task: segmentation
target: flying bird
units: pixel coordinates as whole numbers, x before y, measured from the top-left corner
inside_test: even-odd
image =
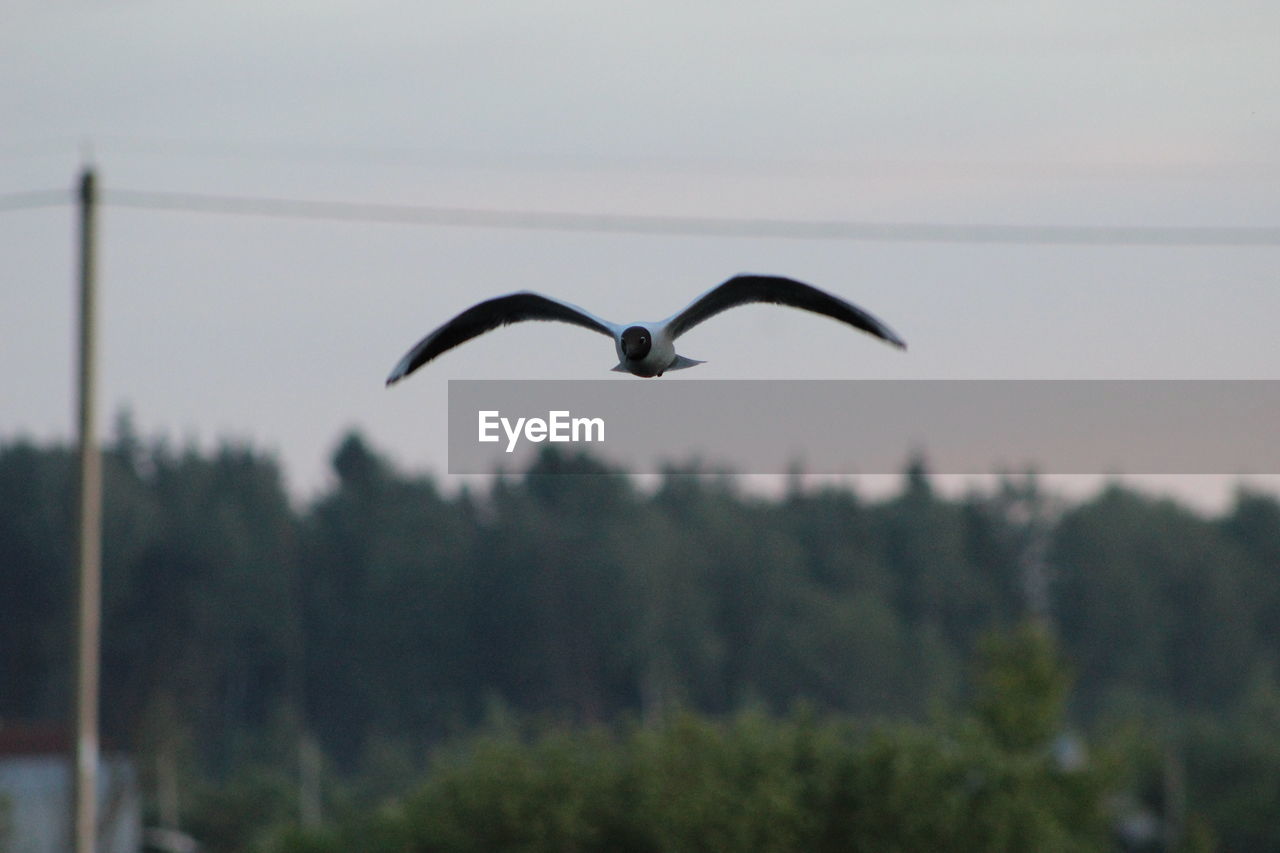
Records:
[[[768,303],[798,308],[831,317],[905,349],[907,344],[883,322],[851,303],[805,283],[779,276],[738,275],[709,290],[676,314],[660,322],[639,322],[626,325],[614,324],[571,304],[527,290],[483,301],[457,315],[422,339],[397,363],[386,380],[388,387],[443,353],[482,334],[504,325],[529,320],[558,321],[577,325],[613,339],[619,362],[612,370],[644,377],[658,377],[667,371],[687,368],[704,362],[676,354],[675,340],[702,322],[730,308],[751,303]]]

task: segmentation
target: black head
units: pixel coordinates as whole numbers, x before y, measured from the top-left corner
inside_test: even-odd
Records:
[[[623,331],[621,338],[621,345],[624,356],[629,360],[638,361],[643,359],[649,354],[652,343],[649,331],[641,326],[632,326]]]

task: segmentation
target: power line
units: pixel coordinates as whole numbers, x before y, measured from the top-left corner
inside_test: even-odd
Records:
[[[104,201],[111,206],[157,210],[315,220],[349,221],[459,227],[680,236],[904,242],[1121,246],[1280,246],[1280,227],[1002,225],[998,224],[880,223],[842,221],[761,219],[508,210],[232,196],[120,189],[106,191]]]
[[[512,210],[294,199],[118,189],[103,191],[101,202],[111,206],[146,210],[330,221],[405,224],[424,226],[606,233],[663,236],[793,239],[886,242],[1108,246],[1227,247],[1280,247],[1280,227],[1220,226],[1115,226],[964,224],[913,222],[880,223],[832,220],[800,220]],[[0,194],[0,211],[31,209],[69,204],[72,195],[63,189]]]
[[[72,194],[66,190],[40,190],[34,191],[15,192],[0,194],[0,211],[21,210],[67,205],[72,202]]]

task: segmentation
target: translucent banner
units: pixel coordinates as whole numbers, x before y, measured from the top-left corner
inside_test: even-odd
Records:
[[[655,473],[666,466],[692,464],[744,474],[773,474],[797,469],[813,474],[878,474],[899,472],[911,453],[924,453],[935,474],[971,474],[1031,470],[1047,474],[1280,474],[1280,380],[993,380],[837,381],[813,380],[711,381],[621,378],[614,380],[521,381],[452,380],[448,383],[449,473],[462,474],[522,469],[543,446],[584,451],[630,473]]]

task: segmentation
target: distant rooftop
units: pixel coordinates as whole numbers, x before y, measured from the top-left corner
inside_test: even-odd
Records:
[[[69,724],[53,721],[21,721],[0,719],[0,757],[26,756],[56,754],[68,754],[71,749]],[[103,742],[104,750],[114,751],[115,745],[109,742]]]

